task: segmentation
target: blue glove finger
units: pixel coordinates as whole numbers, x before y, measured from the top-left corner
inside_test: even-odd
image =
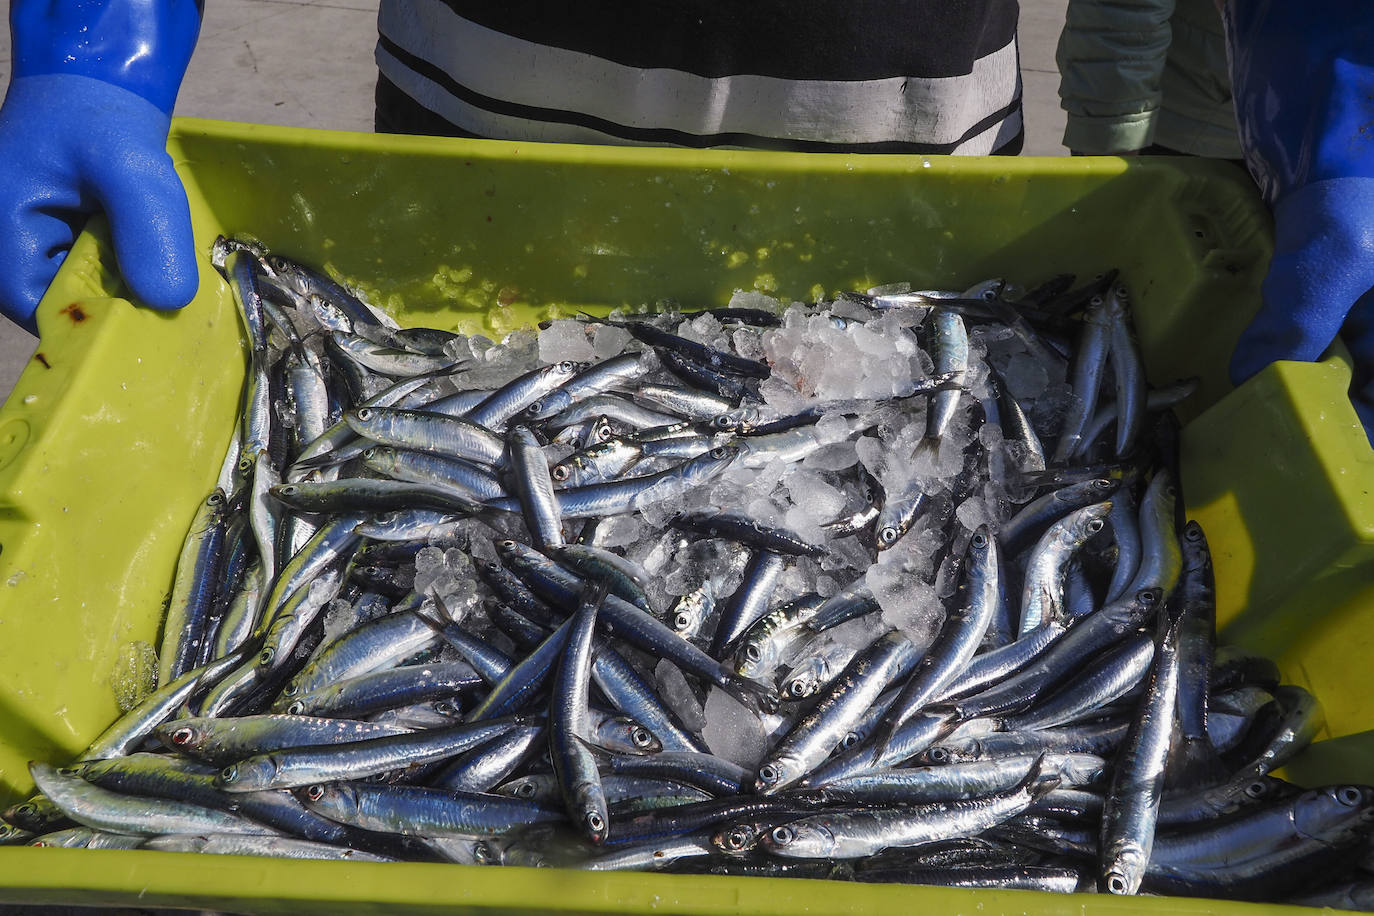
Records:
[[[116,257],[122,275],[137,300],[159,310],[180,309],[190,302],[198,288],[198,275],[191,219],[186,194],[165,149],[130,141],[122,150],[91,164],[89,179],[92,191],[110,220]]]
[[[87,77],[62,74],[27,77],[13,81],[0,110],[0,267],[0,311],[32,330],[32,313],[86,216],[103,208],[112,224],[118,261],[134,296],[159,309],[184,306],[196,292],[197,272],[187,199],[164,148],[170,118],[153,104],[130,91]]]
[[[1281,199],[1275,207],[1275,253],[1262,288],[1263,306],[1240,338],[1230,368],[1233,383],[1239,384],[1276,359],[1316,361],[1340,331],[1352,307],[1374,288],[1374,178],[1340,178],[1305,185]],[[1374,353],[1355,353],[1357,363],[1366,358],[1374,366]]]
[[[0,237],[7,238],[12,247],[0,261],[0,313],[32,333],[38,333],[32,316],[38,303],[57,271],[75,237],[75,232],[70,221],[34,208],[8,205],[8,201],[0,199]]]

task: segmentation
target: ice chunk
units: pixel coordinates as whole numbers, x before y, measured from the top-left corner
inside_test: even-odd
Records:
[[[669,710],[676,714],[684,727],[694,734],[699,734],[706,725],[706,719],[702,704],[681,671],[667,659],[659,660],[655,673],[655,680],[658,686],[660,696]]]
[[[609,325],[598,324],[594,326],[593,339],[593,353],[599,361],[621,354],[633,338],[627,330]]]
[[[804,459],[803,466],[809,469],[832,471],[844,470],[853,466],[858,460],[855,444],[851,442],[836,442],[828,445],[823,445]]]
[[[415,578],[414,587],[416,592],[420,594],[427,594],[439,579],[443,577],[445,570],[445,559],[444,552],[440,547],[424,547],[417,553],[414,561],[415,567]]]
[[[884,562],[880,561],[869,568],[865,580],[881,608],[883,622],[900,630],[918,649],[924,649],[933,641],[944,619],[944,609],[936,594],[934,587],[914,574],[900,562]]]
[[[1044,364],[1028,353],[1014,353],[1002,373],[1010,394],[1018,399],[1038,397],[1044,392],[1049,382],[1048,372]]]
[[[565,319],[554,321],[538,335],[538,348],[540,361],[546,363],[554,363],[567,360],[580,362],[590,360],[595,352],[592,342],[588,338],[588,331],[591,326],[581,321]]]
[[[980,494],[976,494],[962,501],[956,509],[956,516],[960,524],[969,532],[975,531],[980,525],[986,524],[995,530],[997,518],[996,514],[991,510],[985,498]]]
[[[705,722],[701,735],[714,755],[749,769],[758,768],[767,750],[763,726],[757,716],[740,702],[719,687],[713,686],[708,694],[704,710]]]
[[[599,524],[597,537],[599,546],[611,548],[628,546],[637,542],[642,535],[644,527],[638,518],[632,515],[622,515],[608,518]]]
[[[738,289],[732,294],[727,307],[734,309],[752,309],[775,313],[782,312],[782,304],[776,299],[758,291]]]
[[[343,599],[336,598],[326,605],[323,619],[324,637],[323,642],[329,643],[334,641],[357,625],[358,621],[358,610],[353,603]]]

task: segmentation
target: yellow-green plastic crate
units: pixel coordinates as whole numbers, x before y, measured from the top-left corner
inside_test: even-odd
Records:
[[[1201,393],[1183,409],[1183,483],[1190,514],[1203,522],[1214,546],[1223,637],[1275,655],[1288,678],[1313,688],[1329,711],[1326,739],[1289,770],[1303,780],[1374,779],[1368,659],[1374,621],[1374,523],[1369,493],[1374,457],[1345,395],[1350,369],[1339,356],[1319,364],[1279,364],[1232,393],[1224,370],[1236,336],[1254,310],[1270,247],[1269,220],[1246,176],[1226,163],[1103,159],[976,159],[628,149],[403,138],[181,120],[169,145],[188,190],[202,259],[200,295],[184,312],[170,316],[131,306],[115,272],[105,226],[97,219],[77,243],[38,312],[41,345],[0,414],[0,795],[11,800],[31,791],[27,760],[67,761],[118,715],[108,678],[122,646],[156,637],[177,554],[194,509],[214,480],[236,413],[245,364],[233,300],[204,255],[216,234],[246,234],[358,285],[403,322],[498,334],[585,306],[722,305],[737,288],[803,300],[893,280],[960,287],[996,275],[1031,284],[1063,271],[1085,277],[1115,266],[1132,289],[1141,344],[1154,382],[1199,375]],[[1075,913],[1159,911],[1161,900],[965,891],[792,880],[534,871],[417,864],[306,863],[165,853],[0,848],[0,900],[208,907],[239,912],[555,912],[795,914],[821,912]],[[1177,913],[1252,913],[1256,907],[1207,901],[1169,901]]]

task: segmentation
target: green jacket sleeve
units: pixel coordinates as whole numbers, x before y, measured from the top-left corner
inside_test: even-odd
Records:
[[[1092,154],[1108,154],[1135,151],[1153,143],[1155,115],[1160,105],[1162,75],[1171,40],[1170,20],[1176,0],[1069,0],[1065,26],[1059,41],[1056,58],[1061,75],[1060,91],[1061,103],[1068,115],[1063,143],[1072,150]]]

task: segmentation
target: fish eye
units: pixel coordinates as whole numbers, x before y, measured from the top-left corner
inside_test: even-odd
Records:
[[[896,529],[890,526],[882,528],[878,533],[878,541],[885,545],[890,545],[894,543],[898,540],[899,535]]]
[[[646,729],[640,726],[635,726],[630,732],[632,742],[636,747],[647,748],[653,745],[655,740],[652,734]]]
[[[692,623],[690,616],[684,612],[679,612],[674,619],[674,628],[680,631],[688,629]]]
[[[1266,784],[1260,781],[1256,781],[1249,784],[1244,790],[1244,794],[1248,797],[1254,799],[1259,799],[1266,795],[1268,791]]]
[[[1137,596],[1137,600],[1142,604],[1147,605],[1152,605],[1156,603],[1159,597],[1159,590],[1154,588],[1142,590]]]
[[[514,540],[506,539],[498,543],[498,547],[508,550],[515,548],[517,544]]]
[[[1127,290],[1124,286],[1118,286],[1114,292],[1117,297],[1124,300],[1129,298],[1129,294]]]
[[[453,718],[460,715],[461,711],[453,701],[449,700],[439,700],[434,705],[435,711],[441,715],[449,718]]]
[[[526,409],[526,413],[531,416],[538,416],[543,410],[543,400],[536,400]]]
[[[532,798],[535,794],[535,786],[531,783],[523,783],[515,788],[515,793],[518,797],[525,798]]]
[[[293,680],[284,687],[282,692],[283,696],[290,697],[296,696],[300,688],[299,684]]]
[[[563,360],[558,363],[557,366],[558,370],[563,373],[570,373],[576,370],[576,365],[573,361]]]
[[[305,794],[308,800],[313,801],[318,801],[325,795],[325,789],[323,785],[316,784],[310,786],[305,790]]]
[[[735,419],[728,415],[722,414],[713,418],[712,423],[715,428],[722,430],[728,430],[733,429],[736,425]]]
[[[228,783],[236,781],[238,774],[238,768],[236,764],[227,767],[220,771],[221,782]]]
[[[1114,894],[1125,894],[1129,891],[1129,886],[1124,876],[1114,873],[1108,876],[1107,886],[1110,892]]]
[[[746,848],[750,841],[751,831],[743,827],[738,827],[727,834],[725,838],[726,844],[730,849],[739,850]]]
[[[712,448],[709,454],[711,458],[719,460],[719,459],[723,459],[729,455],[728,450],[723,447]]]
[[[64,767],[56,769],[60,775],[67,776],[76,776],[80,774],[80,768],[74,767]]]
[[[474,859],[481,864],[489,864],[495,860],[492,853],[485,843],[477,843],[473,850]]]
[[[859,742],[859,735],[853,731],[846,733],[841,742],[841,747],[844,749],[849,749]]]
[[[240,458],[238,465],[238,470],[241,472],[246,472],[252,468],[254,464],[254,460],[247,456],[245,456]]]
[[[1099,518],[1096,518],[1089,521],[1086,527],[1089,532],[1094,534],[1102,530],[1104,526],[1103,520]]]
[[[786,689],[789,694],[796,698],[802,698],[806,696],[808,692],[806,683],[802,679],[797,679],[789,682]]]
[[[18,806],[15,810],[17,815],[21,817],[32,817],[37,815],[37,810],[32,804],[26,803]]]
[[[559,482],[566,480],[570,475],[570,470],[564,465],[560,464],[555,466],[551,469],[551,477]]]
[[[211,505],[218,505],[223,503],[225,499],[223,492],[217,489],[207,498],[207,502]]]
[[[946,748],[940,747],[935,747],[930,750],[928,755],[930,760],[935,763],[944,763],[948,761],[950,757],[950,753]]]
[[[1101,295],[1094,295],[1089,301],[1089,306],[1098,306],[1102,305],[1103,301]]]
[[[1113,482],[1108,478],[1097,478],[1092,481],[1092,486],[1097,489],[1102,490],[1110,489],[1114,486]]]
[[[593,833],[601,833],[605,828],[605,821],[598,812],[592,811],[586,813],[585,820],[586,825]]]
[[[982,550],[988,546],[988,538],[983,533],[979,532],[974,534],[971,540],[971,544],[975,549]]]
[[[373,415],[373,412],[371,408],[359,408],[354,412],[357,419],[365,422],[371,419]]]
[[[1350,807],[1356,807],[1362,802],[1362,795],[1360,791],[1353,786],[1344,786],[1339,789],[1336,794],[1337,799],[1343,804]]]
[[[750,644],[745,647],[745,655],[747,660],[756,663],[760,661],[762,654],[757,645]]]
[[[305,705],[301,700],[296,700],[287,707],[286,712],[289,715],[303,715],[305,712]]]
[[[982,296],[983,299],[990,302],[996,299],[997,293],[995,289],[988,289],[983,291]]]
[[[182,727],[173,732],[170,737],[173,744],[179,746],[183,746],[190,743],[195,738],[195,731],[189,727]]]
[[[259,660],[260,665],[267,666],[271,664],[275,656],[274,648],[268,647],[263,650],[260,655]]]
[[[764,765],[759,771],[758,776],[759,781],[767,785],[771,785],[777,782],[781,779],[781,774],[779,768],[773,764],[769,763]]]
[[[795,837],[793,830],[785,824],[772,829],[771,836],[774,843],[780,846],[788,845]]]

